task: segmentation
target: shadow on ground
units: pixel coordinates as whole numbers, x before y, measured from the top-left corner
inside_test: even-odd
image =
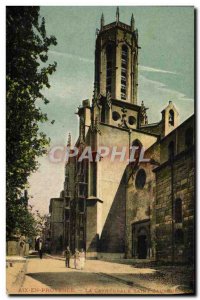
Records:
[[[51,272],[35,273],[30,273],[26,275],[34,279],[51,288],[52,289],[75,289],[76,292],[80,291],[80,293],[87,290],[91,289],[91,292],[98,288],[109,289],[117,289],[121,288],[122,289],[127,290],[131,288],[133,289],[133,293],[138,293],[151,292],[151,289],[145,287],[139,284],[133,283],[133,280],[126,280],[128,274],[119,274],[91,273],[87,273],[79,271],[75,272],[68,272],[64,273],[54,272],[56,273]],[[121,278],[116,278],[119,276]],[[152,293],[153,295],[153,290]]]
[[[133,294],[164,294],[179,293],[178,289],[173,291],[166,286],[166,288],[163,288],[166,278],[161,278],[161,274],[156,272],[158,274],[141,274],[115,273],[90,273],[82,271],[66,271],[66,273],[60,272],[53,272],[31,273],[27,274],[27,275],[52,289],[58,290],[59,289],[71,289],[76,293],[83,293],[94,294],[98,293],[99,288],[99,294],[103,294],[107,288],[108,292],[112,289],[112,294],[116,293],[117,295],[119,288],[124,290],[123,294],[129,293],[128,290]],[[188,289],[184,293],[192,293]],[[151,283],[154,283],[154,288],[151,287]],[[155,290],[155,282],[157,285]],[[161,285],[159,284],[163,281]]]
[[[173,286],[178,286],[185,287],[182,289],[188,289],[192,292],[191,293],[195,292],[195,274],[194,267],[191,265],[184,265],[179,264],[175,265],[165,264],[160,264],[154,261],[144,261],[138,262],[131,260],[133,259],[115,260],[116,261],[106,259],[102,259],[100,260],[110,263],[117,263],[121,264],[128,265],[135,269],[146,269],[146,268],[156,271],[148,274],[143,274],[138,272],[138,274],[133,274],[134,278],[142,279],[154,282],[157,282],[158,285],[167,283]],[[130,274],[127,274],[127,277],[130,277]]]

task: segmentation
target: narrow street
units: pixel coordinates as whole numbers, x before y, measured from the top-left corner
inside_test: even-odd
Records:
[[[79,270],[74,268],[73,260],[71,260],[71,264],[69,269],[65,268],[65,261],[45,257],[41,260],[38,258],[34,258],[28,259],[28,263],[26,276],[23,285],[19,290],[19,294],[108,294],[176,294],[188,292],[188,291],[181,290],[175,282],[168,281],[166,276],[154,268],[140,268],[129,265],[113,262],[109,262],[97,260],[87,260],[84,270]]]

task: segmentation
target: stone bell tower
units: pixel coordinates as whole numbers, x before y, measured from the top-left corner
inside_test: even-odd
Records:
[[[95,85],[97,89],[97,93],[104,96],[109,92],[112,99],[122,100],[133,104],[137,104],[138,67],[138,33],[136,28],[135,30],[134,18],[132,14],[130,25],[125,24],[119,21],[119,8],[117,8],[115,22],[105,25],[104,17],[103,13],[101,19],[100,30],[97,30],[95,57]]]

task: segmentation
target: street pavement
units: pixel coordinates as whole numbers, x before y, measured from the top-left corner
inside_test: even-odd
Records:
[[[73,260],[70,261],[70,268],[66,268],[64,260],[59,260],[48,257],[44,257],[41,261],[38,257],[29,259],[28,260],[27,273],[22,287],[19,289],[18,294],[24,294],[28,295],[33,294],[87,294],[102,295],[121,294],[125,295],[136,294],[147,294],[151,295],[156,294],[175,294],[190,293],[191,291],[180,285],[178,280],[172,280],[172,276],[157,269],[148,267],[141,267],[112,262],[97,260],[87,260],[85,266],[84,270],[75,269],[74,266]]]

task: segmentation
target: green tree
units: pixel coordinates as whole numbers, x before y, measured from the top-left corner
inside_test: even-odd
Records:
[[[28,176],[38,168],[37,156],[38,157],[46,153],[50,141],[43,132],[40,132],[39,128],[40,122],[44,122],[48,121],[47,115],[37,106],[38,101],[42,101],[46,104],[49,102],[42,93],[44,88],[50,88],[49,77],[56,69],[56,63],[48,64],[48,51],[50,46],[57,44],[55,36],[47,37],[45,26],[45,20],[40,15],[40,8],[36,6],[24,6],[13,7],[9,6],[6,10],[6,96],[7,100],[6,113],[6,126],[7,130],[6,135],[6,162],[7,164],[6,177],[7,223],[7,234],[10,235],[15,229],[29,232],[31,215],[27,207],[20,199],[23,199],[22,194],[27,184]]]

